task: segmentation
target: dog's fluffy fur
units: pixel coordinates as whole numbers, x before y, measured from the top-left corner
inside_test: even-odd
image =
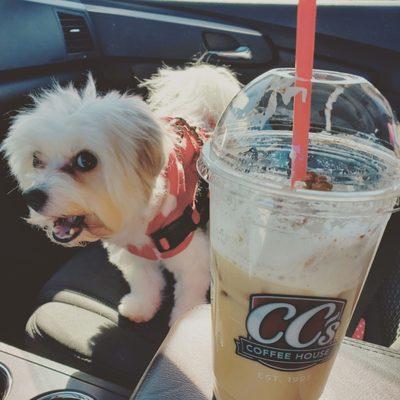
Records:
[[[61,217],[72,216],[84,216],[83,230],[78,237],[64,245],[75,246],[101,239],[108,251],[111,262],[120,268],[132,291],[122,298],[119,310],[121,314],[136,322],[148,321],[154,316],[161,303],[161,294],[165,284],[160,263],[135,256],[125,249],[129,243],[141,248],[149,239],[145,233],[148,223],[158,211],[165,194],[165,183],[161,173],[166,165],[169,153],[174,145],[174,138],[163,125],[162,116],[181,117],[197,127],[211,129],[229,102],[239,90],[239,83],[229,70],[204,64],[195,64],[182,69],[163,68],[152,78],[141,84],[149,90],[148,105],[139,97],[113,91],[102,96],[97,94],[94,80],[89,76],[86,87],[80,92],[71,85],[64,88],[57,85],[52,89],[34,97],[34,107],[23,111],[15,118],[2,148],[8,159],[11,171],[18,181],[22,192],[37,188],[48,194],[48,201],[39,213],[31,209],[29,222],[44,229],[51,240],[55,221]],[[176,279],[174,308],[171,317],[172,323],[184,312],[205,301],[209,283],[209,243],[207,235],[198,229],[190,245],[178,255],[163,261],[163,266],[173,273]],[[82,172],[71,170],[71,161],[81,150],[88,150],[98,158],[98,164],[92,171]],[[34,155],[40,159],[40,168],[32,166]]]

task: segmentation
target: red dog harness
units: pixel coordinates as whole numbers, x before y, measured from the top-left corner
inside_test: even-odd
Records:
[[[196,165],[203,143],[209,138],[205,131],[192,127],[184,120],[180,118],[167,118],[167,122],[178,136],[178,142],[169,156],[168,164],[163,173],[167,183],[167,194],[161,206],[160,211],[148,225],[146,233],[151,242],[140,248],[133,245],[128,245],[128,250],[135,255],[151,260],[157,260],[172,257],[178,254],[186,248],[192,240],[195,229],[200,226],[204,226],[208,221],[209,216],[208,199],[208,186],[200,177],[197,171]]]

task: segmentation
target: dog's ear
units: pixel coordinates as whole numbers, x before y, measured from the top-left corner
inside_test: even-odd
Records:
[[[160,174],[166,164],[169,152],[172,147],[173,143],[171,136],[162,126],[159,120],[151,111],[145,102],[139,96],[122,95],[119,99],[118,106],[115,101],[110,108],[107,120],[114,145],[114,155],[115,159],[123,169],[123,173],[128,179],[128,184],[134,185],[140,182],[145,200],[148,200],[153,189],[156,179]]]
[[[140,146],[139,145],[140,150],[138,153],[138,161],[140,170],[140,174],[144,185],[148,186],[152,180],[159,175],[166,161],[163,144],[154,139],[149,137],[146,137],[139,140]],[[150,190],[150,187],[146,188]]]
[[[129,114],[129,118],[131,118],[132,126],[130,133],[130,142],[136,152],[137,160],[134,165],[143,182],[144,185],[149,185],[149,181],[153,181],[160,173],[165,164],[169,149],[171,138],[161,124],[159,120],[153,113],[145,102],[138,96],[127,97],[131,107]]]

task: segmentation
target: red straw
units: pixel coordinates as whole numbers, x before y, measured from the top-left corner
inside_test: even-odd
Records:
[[[302,90],[295,95],[294,108],[294,117],[292,147],[291,180],[292,189],[297,181],[304,181],[307,173],[308,143],[308,138],[310,125],[311,107],[311,83],[314,55],[314,51],[316,20],[316,0],[299,0],[297,11],[296,57],[296,86]]]

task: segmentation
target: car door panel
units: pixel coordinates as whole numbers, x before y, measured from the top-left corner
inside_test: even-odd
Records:
[[[179,60],[184,62],[205,51],[203,34],[208,32],[223,33],[235,39],[239,45],[246,44],[254,54],[252,62],[259,64],[266,64],[271,61],[272,52],[268,44],[258,31],[219,23],[210,23],[198,19],[179,17],[165,17],[161,17],[151,13],[139,13],[127,9],[125,15],[118,14],[111,8],[99,12],[99,8],[88,7],[89,14],[95,26],[101,26],[103,29],[97,29],[100,46],[104,57],[130,57],[138,59],[153,59],[162,60],[166,62]]]
[[[340,70],[359,74],[368,78],[387,96],[396,110],[400,111],[400,92],[399,81],[400,59],[400,31],[398,22],[400,18],[400,3],[391,1],[345,1],[333,2],[321,1],[318,8],[317,31],[315,55],[315,67],[320,68]],[[162,5],[171,9],[180,10],[214,18],[223,18],[227,21],[256,29],[263,34],[265,38],[271,42],[278,54],[275,66],[294,66],[294,58],[296,15],[295,1],[274,1],[232,3],[224,2],[146,1],[145,4]]]

